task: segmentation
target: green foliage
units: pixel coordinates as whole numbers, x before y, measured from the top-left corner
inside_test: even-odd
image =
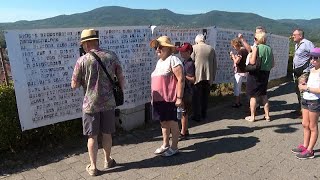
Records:
[[[63,122],[34,129],[22,132],[21,130],[16,103],[14,88],[12,85],[8,86],[0,85],[0,153],[10,150],[12,152],[30,148],[39,147],[51,147],[60,144],[64,141],[69,140],[77,136],[82,136],[82,122],[80,119]]]
[[[14,89],[12,85],[8,86],[0,85],[0,150],[4,148],[9,148],[13,149],[15,142],[20,140],[21,139],[20,132],[21,132],[19,122],[17,109],[15,96]]]

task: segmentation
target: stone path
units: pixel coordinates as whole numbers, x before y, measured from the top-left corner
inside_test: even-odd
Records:
[[[161,145],[160,126],[156,123],[147,129],[134,131],[122,136],[114,138],[114,146],[112,150],[112,157],[118,162],[118,166],[112,169],[102,170],[100,176],[90,177],[85,170],[85,166],[89,162],[86,147],[82,144],[77,147],[74,154],[69,156],[57,154],[48,154],[48,158],[42,158],[40,162],[25,165],[25,169],[12,170],[10,175],[0,174],[0,180],[23,179],[35,180],[40,179],[112,179],[127,180],[142,179],[161,179],[165,180],[174,179],[221,179],[225,180],[232,179],[243,180],[254,179],[320,179],[319,145],[315,145],[316,158],[309,160],[298,160],[289,150],[302,141],[302,127],[300,121],[292,111],[297,105],[293,84],[289,83],[269,90],[269,98],[271,105],[271,116],[273,121],[269,122],[262,120],[262,113],[256,118],[260,120],[253,123],[243,120],[246,114],[246,107],[238,109],[231,108],[231,102],[225,102],[220,105],[209,110],[209,119],[205,122],[198,123],[190,122],[190,139],[179,143],[180,153],[174,157],[166,158],[153,155],[154,150]],[[102,151],[100,148],[99,155],[98,168],[102,168],[103,164],[102,157]]]

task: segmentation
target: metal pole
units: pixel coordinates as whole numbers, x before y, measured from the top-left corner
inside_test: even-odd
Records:
[[[8,79],[8,75],[6,69],[4,61],[4,59],[3,50],[2,52],[3,48],[2,49],[0,45],[0,52],[1,58],[0,56],[1,60],[1,64],[3,68],[5,81],[7,87],[9,84]]]

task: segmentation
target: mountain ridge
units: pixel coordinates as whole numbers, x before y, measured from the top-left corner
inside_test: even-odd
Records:
[[[188,15],[175,13],[167,9],[148,10],[144,9],[134,9],[117,6],[104,6],[86,12],[67,15],[60,15],[44,19],[29,21],[23,20],[10,23],[0,23],[0,30],[21,29],[63,28],[87,27],[116,26],[129,26],[152,25],[177,26],[183,28],[188,27],[192,28],[214,26],[218,27],[252,31],[259,25],[266,27],[267,31],[271,33],[286,36],[291,35],[293,29],[300,28],[304,30],[307,38],[313,41],[320,41],[320,19],[305,20],[297,19],[286,19],[276,20],[260,16],[260,15],[252,13],[238,12],[230,12],[214,10],[204,13],[194,14]]]

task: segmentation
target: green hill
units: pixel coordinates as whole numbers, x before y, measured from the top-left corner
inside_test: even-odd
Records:
[[[68,15],[62,15],[46,19],[31,21],[19,21],[12,23],[0,23],[0,30],[17,29],[30,29],[53,28],[91,27],[106,26],[127,26],[150,25],[158,25],[188,27],[201,27],[212,26],[253,31],[257,25],[262,25],[266,27],[269,32],[285,36],[289,36],[292,32],[293,29],[298,27],[305,30],[308,38],[310,36],[312,41],[318,41],[320,38],[320,19],[308,20],[275,20],[267,18],[251,13],[232,12],[216,11],[216,10],[201,14],[189,15],[177,14],[166,9],[152,10],[135,9],[113,6],[108,6],[95,9],[87,12]],[[3,34],[1,34],[0,39],[3,38]],[[2,46],[4,45],[2,41]]]

